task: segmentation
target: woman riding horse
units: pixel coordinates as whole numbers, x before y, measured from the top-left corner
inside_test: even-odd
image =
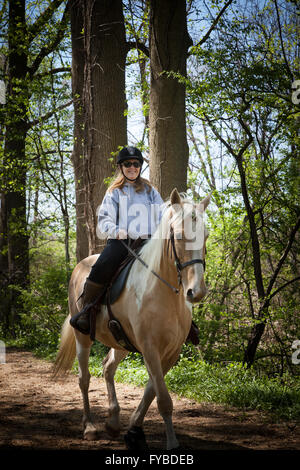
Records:
[[[181,197],[175,187],[170,196],[170,200],[165,203],[160,222],[155,233],[142,247],[139,253],[140,263],[137,259],[133,263],[121,295],[113,304],[114,314],[122,326],[131,344],[142,354],[149,378],[142,399],[130,419],[128,432],[124,437],[128,450],[145,450],[147,445],[143,431],[144,419],[151,403],[156,396],[158,409],[165,424],[168,451],[179,446],[172,420],[173,404],[164,378],[166,374],[179,358],[182,345],[186,340],[192,320],[192,304],[199,302],[205,296],[207,291],[204,278],[206,245],[208,234],[203,218],[211,196],[208,196],[198,203],[186,197]],[[97,264],[98,255],[91,255],[78,263],[74,269],[69,284],[69,314],[66,318],[62,329],[60,345],[54,368],[54,375],[70,370],[77,355],[79,384],[82,393],[83,403],[83,435],[85,439],[96,439],[98,431],[92,420],[88,393],[90,383],[89,358],[93,340],[71,327],[69,318],[77,315],[80,308],[77,301],[93,265]],[[108,414],[105,425],[108,433],[112,436],[117,436],[121,430],[120,411],[114,380],[114,376],[120,361],[126,357],[128,350],[119,344],[112,334],[109,325],[109,315],[107,306],[102,305],[97,316],[95,330],[95,338],[111,349],[103,362],[103,376],[106,382],[108,397]],[[135,227],[128,224],[128,233]]]
[[[118,170],[116,177],[108,189],[101,205],[98,220],[99,231],[108,238],[106,246],[92,268],[86,280],[83,293],[83,307],[80,312],[73,316],[70,321],[72,326],[84,334],[90,334],[90,307],[105,291],[113,276],[121,263],[126,257],[128,252],[121,239],[127,244],[139,238],[147,240],[154,233],[160,221],[163,201],[158,191],[153,187],[149,181],[141,177],[141,171],[144,159],[140,150],[134,147],[124,147],[119,153],[117,158]]]

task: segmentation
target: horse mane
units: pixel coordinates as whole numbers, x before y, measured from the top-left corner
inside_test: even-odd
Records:
[[[148,265],[149,269],[141,268],[144,270],[143,277],[143,282],[149,289],[151,281],[157,279],[152,275],[151,270],[157,272],[159,271],[165,245],[165,240],[169,239],[170,229],[170,220],[174,228],[179,223],[181,226],[182,218],[182,212],[180,211],[173,213],[170,200],[167,200],[164,204],[162,217],[160,222],[151,238],[144,245],[141,250],[139,255],[142,260]],[[189,198],[184,192],[180,194],[182,204],[189,204],[194,207],[195,202]]]

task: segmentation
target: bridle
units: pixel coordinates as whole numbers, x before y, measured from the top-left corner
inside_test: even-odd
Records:
[[[176,269],[177,269],[178,281],[179,285],[183,284],[182,283],[182,275],[181,273],[183,269],[189,266],[193,265],[197,263],[202,264],[203,266],[204,272],[206,266],[205,259],[197,258],[191,260],[183,263],[181,263],[179,257],[178,257],[175,245],[175,240],[173,227],[171,225],[170,232],[170,238],[172,249],[173,254],[174,254]]]
[[[177,272],[179,288],[182,284],[182,273],[181,275],[182,270],[189,266],[193,265],[197,263],[202,264],[205,272],[205,265],[206,267],[205,259],[196,258],[186,262],[181,263],[176,250],[175,243],[174,231],[171,225],[170,230],[169,242],[171,242],[172,252],[174,255]],[[120,240],[127,249],[131,255],[141,262],[148,270],[149,267],[145,261],[141,259],[137,253],[121,239]],[[177,295],[180,290],[172,285],[158,274],[155,271],[151,270],[151,273],[173,290]],[[172,258],[172,253],[171,256]]]

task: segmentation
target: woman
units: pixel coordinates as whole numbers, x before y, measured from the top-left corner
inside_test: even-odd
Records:
[[[107,191],[100,208],[98,220],[98,228],[108,239],[105,248],[93,266],[84,286],[82,310],[70,320],[72,326],[84,334],[90,334],[89,310],[92,303],[105,292],[106,288],[122,261],[126,258],[128,251],[120,239],[127,244],[138,238],[147,239],[153,234],[160,220],[163,201],[159,193],[148,181],[141,177],[141,170],[144,160],[141,152],[136,147],[124,147],[119,153],[117,158],[118,170],[117,176]]]

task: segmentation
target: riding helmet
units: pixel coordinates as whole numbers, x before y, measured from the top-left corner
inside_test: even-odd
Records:
[[[142,154],[140,150],[134,147],[128,146],[130,147],[124,147],[119,153],[117,157],[117,164],[120,164],[127,160],[132,159],[137,159],[141,164],[142,166],[144,160]]]

